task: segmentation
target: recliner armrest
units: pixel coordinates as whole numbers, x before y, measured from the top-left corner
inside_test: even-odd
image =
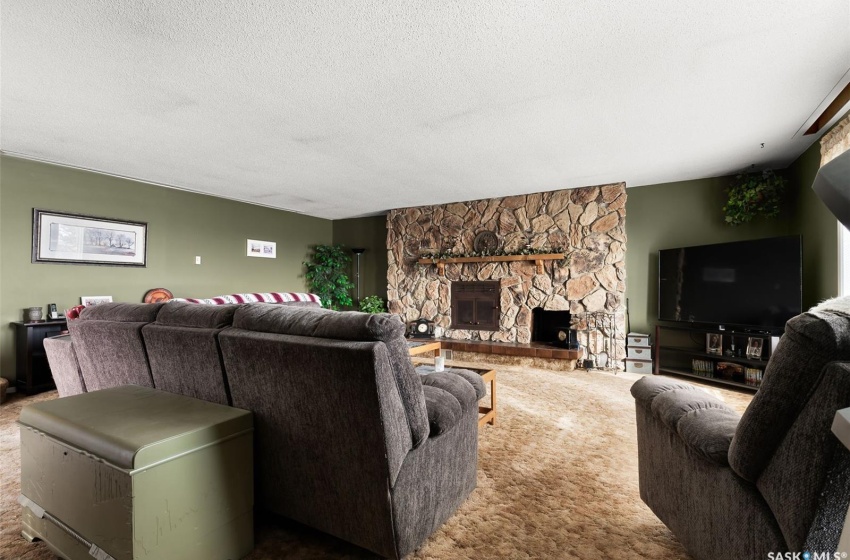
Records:
[[[452,429],[460,420],[463,415],[468,412],[477,414],[479,397],[484,391],[484,386],[479,375],[472,371],[455,369],[449,369],[442,372],[437,372],[421,375],[422,384],[430,430],[429,437],[445,433]]]
[[[741,416],[731,409],[719,399],[694,387],[663,378],[647,377],[640,380],[633,385],[631,391],[638,405],[660,421],[679,437],[685,445],[706,459],[722,466],[728,466],[728,452]]]
[[[458,422],[462,415],[461,405],[455,397],[447,391],[433,386],[424,385],[423,390],[429,423],[430,431],[429,437],[442,434],[451,430]]]
[[[677,432],[685,444],[705,458],[721,466],[729,466],[728,454],[730,446],[740,420],[740,415],[728,408],[706,408],[692,411],[684,415],[677,424]]]

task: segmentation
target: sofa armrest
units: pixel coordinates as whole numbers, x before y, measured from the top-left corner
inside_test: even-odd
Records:
[[[429,437],[442,434],[448,432],[457,424],[462,415],[462,411],[460,403],[452,394],[445,390],[432,386],[425,385],[423,388],[430,430]]]
[[[687,446],[708,460],[721,466],[729,466],[728,451],[741,417],[731,409],[711,408],[695,410],[684,415],[680,420],[677,427],[678,434]]]
[[[446,433],[459,423],[462,416],[468,413],[478,414],[478,401],[484,392],[484,385],[479,375],[471,371],[451,368],[441,372],[434,372],[421,375],[422,383],[430,429],[429,437]]]
[[[645,409],[646,413],[652,415],[671,431],[675,433],[686,446],[707,460],[722,466],[728,466],[728,451],[741,417],[719,399],[692,386],[662,378],[646,377],[635,383],[631,390],[637,405]]]
[[[483,383],[478,375],[473,372],[469,372],[472,376],[466,376],[460,373],[467,370],[461,370],[449,369],[444,371],[425,374],[420,376],[423,386],[437,387],[451,394],[459,403],[462,409],[473,407],[477,412],[477,402],[479,399],[479,391],[473,383],[477,381],[483,389]]]

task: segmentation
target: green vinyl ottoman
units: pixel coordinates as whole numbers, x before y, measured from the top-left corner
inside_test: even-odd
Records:
[[[69,560],[194,559],[238,559],[248,554],[253,547],[253,418],[247,411],[139,386],[122,386],[29,405],[21,411],[21,494],[23,534],[28,540],[43,539],[54,553]]]

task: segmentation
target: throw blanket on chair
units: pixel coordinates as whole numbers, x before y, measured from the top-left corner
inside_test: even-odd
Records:
[[[206,299],[184,298],[174,298],[169,301],[179,301],[192,303],[213,305],[236,304],[264,302],[269,303],[312,302],[322,305],[320,297],[312,293],[290,293],[273,292],[271,293],[247,293],[224,295]]]

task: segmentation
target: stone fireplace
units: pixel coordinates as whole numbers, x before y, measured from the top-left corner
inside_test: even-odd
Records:
[[[532,340],[532,315],[534,309],[569,311],[574,314],[597,311],[619,314],[621,342],[624,328],[623,307],[625,284],[625,214],[626,192],[624,183],[508,197],[393,210],[387,215],[388,303],[390,312],[398,314],[407,322],[422,318],[434,321],[437,336],[457,340],[528,343]],[[442,271],[434,264],[418,264],[418,258],[424,253],[448,253],[467,256],[474,254],[474,237],[484,231],[495,233],[500,249],[512,254],[526,249],[563,251],[566,259],[540,261],[537,266],[533,260],[502,262],[445,263]],[[499,303],[480,303],[473,284],[487,282]],[[497,327],[482,328],[488,305],[492,320],[498,319]],[[461,322],[458,318],[458,293],[463,300]]]

